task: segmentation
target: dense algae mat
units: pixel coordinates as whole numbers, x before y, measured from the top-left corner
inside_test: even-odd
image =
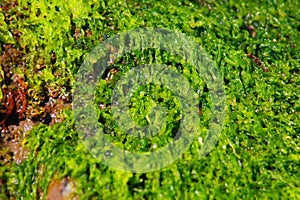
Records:
[[[242,3],[223,1],[179,1],[173,0],[168,3],[161,1],[76,1],[68,2],[55,0],[47,2],[34,0],[13,2],[5,0],[1,2],[0,25],[1,59],[0,79],[2,89],[1,96],[1,143],[9,142],[33,125],[22,142],[23,148],[27,150],[26,158],[16,161],[15,157],[5,145],[1,145],[0,161],[0,198],[46,198],[50,183],[57,179],[71,187],[71,196],[87,199],[93,198],[106,199],[178,199],[269,198],[300,199],[300,52],[300,26],[299,3],[295,1],[282,2],[278,1]],[[72,112],[69,108],[74,77],[85,57],[100,42],[118,33],[140,27],[157,27],[177,30],[195,39],[209,54],[222,74],[226,92],[227,106],[225,125],[217,145],[206,157],[198,159],[198,150],[202,141],[200,135],[192,144],[187,152],[177,161],[161,171],[134,174],[114,170],[100,163],[89,154],[81,143],[75,130]],[[132,101],[132,111],[139,114],[132,117],[141,125],[147,124],[146,116],[150,102],[157,101],[170,109],[169,117],[163,134],[153,138],[150,142],[144,139],[137,140],[124,134],[114,126],[109,105],[112,89],[117,80],[131,68],[142,64],[158,62],[173,66],[189,80],[195,88],[201,88],[201,107],[199,111],[202,124],[201,134],[208,129],[210,104],[206,85],[192,67],[180,59],[165,52],[149,49],[142,52],[132,52],[115,61],[111,69],[99,83],[95,100],[98,105],[99,122],[103,125],[106,134],[115,144],[125,149],[136,151],[152,151],[170,142],[179,120],[178,103],[170,91],[156,85],[147,85],[140,91],[150,91],[152,96],[142,95],[138,90]],[[20,127],[17,132],[11,127]]]

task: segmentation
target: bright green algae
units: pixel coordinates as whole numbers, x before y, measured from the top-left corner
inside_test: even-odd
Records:
[[[3,198],[7,196],[28,198],[37,197],[40,191],[46,196],[49,183],[56,172],[60,178],[69,176],[75,180],[77,187],[76,193],[83,199],[97,198],[102,199],[210,199],[239,198],[248,199],[259,198],[266,199],[271,198],[300,199],[300,122],[299,118],[300,106],[300,55],[300,18],[297,1],[284,2],[280,1],[239,3],[222,1],[171,1],[167,4],[162,1],[76,1],[72,2],[56,1],[47,1],[20,1],[18,7],[24,18],[14,16],[12,22],[1,29],[1,43],[12,43],[7,30],[19,29],[22,33],[18,46],[25,49],[27,64],[25,73],[29,86],[36,91],[37,98],[45,84],[56,85],[68,92],[67,88],[73,85],[74,77],[84,58],[92,48],[106,38],[119,32],[144,26],[174,29],[193,37],[211,56],[223,76],[227,100],[227,115],[224,129],[217,145],[210,154],[202,159],[198,159],[199,141],[196,139],[187,152],[177,161],[163,170],[144,174],[135,174],[116,171],[98,162],[86,151],[75,132],[72,111],[65,110],[66,120],[53,126],[39,125],[32,130],[24,143],[30,150],[28,158],[19,165],[13,163],[9,166],[1,164],[0,178],[6,182],[6,186],[0,189]],[[207,128],[209,105],[205,85],[192,70],[192,68],[180,60],[165,53],[166,61],[176,66],[183,65],[182,73],[190,80],[199,80],[198,84],[203,90],[203,129]],[[152,150],[147,141],[128,138],[128,142],[123,143],[125,135],[120,133],[117,137],[109,136],[120,146],[138,151]],[[168,90],[147,86],[143,89],[155,92],[167,97],[164,103],[169,105],[175,119],[178,114],[178,107],[173,95],[168,95]],[[100,80],[97,103],[108,103],[112,86]],[[98,112],[101,120],[109,128],[112,122],[107,108]],[[31,73],[38,60],[43,60],[46,66],[40,73]],[[143,111],[136,105],[137,120],[141,124],[146,123]],[[125,72],[136,63],[127,55],[126,65],[121,71]],[[167,136],[155,140],[163,145],[171,139]],[[254,55],[263,62],[263,67],[247,56]],[[137,95],[134,101],[140,104],[149,100]],[[170,121],[169,136],[173,134],[171,129],[177,125]],[[252,36],[248,27],[253,25],[256,36]],[[56,56],[55,65],[50,62],[54,52]],[[155,53],[148,49],[149,59]],[[17,67],[12,69],[17,73],[21,73]],[[137,61],[141,64],[151,60]]]

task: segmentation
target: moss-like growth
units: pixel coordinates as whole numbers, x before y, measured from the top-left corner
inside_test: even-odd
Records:
[[[243,199],[264,198],[300,199],[300,116],[300,55],[300,28],[299,1],[270,1],[265,3],[257,1],[235,3],[234,1],[198,1],[177,0],[167,1],[138,0],[118,1],[111,0],[89,1],[80,0],[67,2],[59,0],[46,1],[32,0],[20,0],[10,8],[2,6],[0,16],[0,40],[3,45],[14,45],[24,56],[22,65],[12,66],[9,72],[1,68],[0,81],[3,88],[12,81],[5,82],[2,77],[9,73],[17,74],[26,81],[28,88],[27,98],[30,111],[24,116],[33,120],[44,122],[32,129],[22,144],[29,149],[28,158],[18,165],[7,156],[0,164],[0,198],[16,197],[31,198],[46,197],[49,185],[55,174],[60,179],[69,176],[76,184],[76,194],[82,199],[209,199],[239,198]],[[100,42],[117,33],[138,27],[158,27],[172,29],[185,33],[195,39],[210,55],[223,76],[227,99],[227,114],[225,126],[219,141],[213,151],[203,159],[198,160],[198,151],[201,140],[195,140],[182,158],[161,171],[141,174],[128,173],[116,171],[100,163],[89,154],[81,143],[75,131],[72,112],[68,109],[64,110],[65,120],[49,127],[44,113],[48,112],[43,108],[52,96],[55,88],[59,90],[59,97],[69,104],[75,75],[87,54]],[[100,121],[107,129],[107,133],[113,133],[109,107],[109,98],[113,85],[113,79],[109,82],[99,81],[97,104],[101,105],[99,112]],[[138,151],[151,151],[153,146],[142,139],[134,143],[130,138],[124,143],[125,136],[119,132],[110,136],[119,145],[125,148]],[[168,96],[162,103],[170,106],[173,119],[177,117],[177,104],[165,89],[147,85],[144,89],[159,94],[151,99]],[[126,66],[115,64],[112,69],[116,69],[122,73],[114,75],[115,80],[130,68],[149,60],[139,60],[141,55],[125,55],[123,62]],[[173,63],[190,81],[198,80],[192,70],[186,63],[181,63],[180,58],[168,56],[166,62]],[[203,130],[207,129],[209,108],[208,93],[200,79],[194,84],[203,88]],[[133,104],[132,109],[139,114],[137,118],[138,123],[146,124],[143,111]],[[151,100],[136,93],[135,102],[146,107]],[[154,59],[157,52],[148,51],[145,58]],[[172,136],[172,128],[176,125],[175,121],[168,130]],[[0,158],[8,152],[1,149]],[[3,46],[1,53],[6,52]]]

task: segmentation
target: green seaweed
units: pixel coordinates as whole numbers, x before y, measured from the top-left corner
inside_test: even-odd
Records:
[[[300,39],[299,34],[300,28],[299,1],[251,1],[237,3],[233,1],[197,1],[177,0],[167,1],[138,0],[118,1],[111,0],[89,1],[37,1],[18,0],[18,12],[23,13],[12,18],[11,24],[4,23],[0,13],[0,41],[5,44],[14,43],[8,30],[18,29],[22,33],[17,44],[26,53],[26,70],[21,72],[26,76],[29,87],[33,90],[32,101],[39,101],[45,87],[56,84],[63,93],[71,93],[74,82],[74,77],[86,55],[103,40],[120,32],[140,27],[158,27],[172,29],[185,33],[193,38],[207,51],[222,74],[226,92],[227,115],[222,133],[217,145],[205,158],[197,159],[201,138],[196,139],[180,159],[162,170],[148,173],[127,173],[114,170],[97,161],[84,147],[75,131],[72,110],[65,110],[65,120],[52,126],[38,125],[32,129],[23,143],[30,151],[28,158],[19,165],[13,162],[9,165],[0,163],[0,179],[6,182],[5,187],[0,189],[0,198],[38,198],[41,192],[46,197],[49,184],[56,172],[60,179],[68,175],[76,181],[76,193],[82,199],[246,199],[300,199],[300,100]],[[153,54],[160,54],[162,63],[169,62],[182,67],[182,73],[191,81],[195,81],[195,88],[199,87],[203,88],[203,132],[207,131],[210,101],[203,82],[191,68],[177,57],[173,57],[168,54],[148,51],[145,57],[151,59]],[[119,146],[138,151],[147,151],[151,149],[145,140],[134,141],[129,138],[128,143],[122,144],[125,135],[120,132],[113,138]],[[108,85],[104,80],[99,82],[97,103],[109,104],[113,85]],[[171,95],[167,95],[168,90],[147,86],[142,89],[169,96],[164,104],[175,104],[171,110],[176,118],[177,106]],[[107,127],[112,123],[109,108],[98,111]],[[137,92],[133,101],[140,105],[144,102],[146,107],[153,101]],[[121,72],[125,72],[136,64],[131,55],[127,55],[126,66],[118,66]],[[138,123],[147,123],[144,117],[146,113],[133,106],[132,113],[141,112],[137,119]],[[135,57],[140,64],[149,62],[149,60],[139,60],[143,55],[136,53]],[[260,59],[264,65],[257,63],[251,55]],[[163,146],[167,141],[155,138]],[[254,29],[251,35],[251,25]]]

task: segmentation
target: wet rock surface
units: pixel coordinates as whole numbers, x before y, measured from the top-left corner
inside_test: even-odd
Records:
[[[71,179],[67,177],[68,178],[64,178],[61,180],[55,178],[52,180],[48,188],[48,193],[46,199],[49,200],[75,200],[79,199],[74,193],[76,189],[76,185],[74,181],[74,180]]]

